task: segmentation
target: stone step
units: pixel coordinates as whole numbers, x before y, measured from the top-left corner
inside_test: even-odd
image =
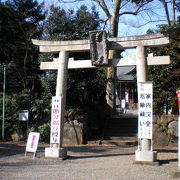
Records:
[[[126,130],[131,129],[129,130],[136,129],[137,129],[138,126],[108,126],[106,129],[106,131],[116,130],[120,131],[121,130]]]
[[[116,119],[121,119],[119,118],[126,119],[126,118],[129,119],[127,118],[136,119],[138,118],[138,115],[130,114],[114,114],[116,115],[111,115],[111,118]]]
[[[121,123],[111,123],[113,124],[108,124],[107,128],[116,127],[125,127],[123,126],[130,127],[136,127],[137,125],[137,123],[128,123],[130,124],[124,123],[125,124]]]
[[[137,116],[117,116],[109,120],[108,123],[106,127],[105,133],[105,137],[123,137],[121,136],[130,137],[136,137],[138,126],[138,121]]]
[[[124,136],[128,137],[129,135],[133,135],[137,133],[137,131],[110,131],[105,134],[107,136],[112,136],[110,135],[115,136],[120,136],[120,137]]]
[[[136,120],[110,120],[109,119],[108,124],[126,124],[127,125],[136,124],[139,122]]]
[[[137,133],[122,133],[120,134],[121,133],[117,134],[113,133],[115,134],[109,133],[111,134],[106,134],[104,137],[104,139],[109,139],[110,137],[110,139],[114,137],[116,138],[117,136],[118,138],[125,137],[136,137],[137,135]]]
[[[120,136],[122,137],[118,136],[108,136],[110,137],[106,137],[106,139],[104,137],[104,140],[116,140],[127,141],[137,141],[138,140],[136,136],[131,137],[127,136]]]
[[[126,147],[131,146],[137,146],[138,142],[137,140],[129,140],[123,139],[125,140],[118,139],[120,140],[116,139],[117,140],[113,139],[115,140],[104,140],[102,141],[102,145],[107,145],[122,146]]]
[[[118,131],[125,130],[132,129],[130,130],[135,129],[136,129],[137,126],[110,126],[106,128],[107,131],[116,130],[120,130]]]
[[[127,118],[129,119],[110,119],[109,122],[118,122],[116,123],[121,122],[137,122],[137,119],[131,119]]]
[[[104,139],[108,139],[110,137],[136,137],[137,133],[127,133],[129,134],[125,133],[117,134],[113,133],[115,134],[106,134],[104,137]]]

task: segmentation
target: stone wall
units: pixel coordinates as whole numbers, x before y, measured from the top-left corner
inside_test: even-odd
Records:
[[[86,124],[80,123],[76,120],[69,121],[64,124],[64,131],[63,144],[72,145],[77,145],[85,143],[85,134]]]
[[[178,115],[163,115],[159,116],[155,115],[153,117],[153,144],[156,146],[164,146],[168,145],[172,143],[176,143],[177,142],[178,132]]]

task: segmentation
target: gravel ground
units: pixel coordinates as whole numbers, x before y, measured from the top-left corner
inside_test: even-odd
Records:
[[[158,150],[158,159],[160,162],[160,166],[142,165],[133,164],[134,160],[134,153],[137,147],[129,147],[129,148],[113,146],[81,146],[67,147],[68,151],[69,158],[66,160],[54,159],[50,159],[44,158],[44,145],[41,144],[38,149],[37,156],[33,161],[32,157],[33,153],[28,153],[27,157],[24,157],[24,152],[25,146],[21,142],[20,144],[14,143],[6,143],[0,142],[0,179],[3,180],[9,179],[18,180],[29,180],[33,179],[54,180],[172,180],[171,174],[177,170],[177,152],[176,148],[162,148]]]

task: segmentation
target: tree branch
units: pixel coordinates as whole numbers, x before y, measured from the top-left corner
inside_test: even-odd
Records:
[[[92,0],[98,3],[99,5],[103,10],[109,19],[111,16],[111,15],[105,2],[103,1],[105,0]]]
[[[147,15],[149,19],[144,18],[142,14],[141,17],[141,18],[147,22],[143,24],[142,25],[136,26],[138,28],[148,24],[152,22],[152,23],[157,22],[163,22],[167,21],[163,19],[153,20],[152,15],[147,12],[146,15]],[[152,12],[154,13],[153,10]]]
[[[140,3],[137,7],[137,9],[133,12],[126,11],[119,14],[119,16],[121,16],[126,14],[133,15],[137,15],[140,11],[141,13],[141,8],[147,4],[151,2],[146,1],[148,2]]]
[[[143,24],[136,26],[133,27],[138,28],[139,28],[144,26],[150,23],[160,22],[164,22],[166,20],[151,20]]]
[[[121,9],[126,6],[129,2],[127,1],[128,2],[123,2],[125,3],[121,5],[120,9]]]
[[[74,2],[85,1],[83,0],[72,0],[70,1],[68,0],[68,2],[64,0],[59,0],[59,2],[66,3],[76,3]]]

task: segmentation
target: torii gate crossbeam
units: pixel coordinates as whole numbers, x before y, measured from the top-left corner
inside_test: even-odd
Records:
[[[154,47],[155,47],[167,44],[169,43],[169,39],[163,35],[159,33],[155,34],[146,35],[138,36],[134,36],[118,38],[109,38],[108,41],[108,50],[118,50],[136,48],[137,46]],[[62,41],[47,41],[37,40],[33,39],[32,41],[34,45],[38,45],[40,49],[40,52],[53,53],[63,51],[75,52],[88,51],[90,50],[90,41],[88,40],[82,40]]]

